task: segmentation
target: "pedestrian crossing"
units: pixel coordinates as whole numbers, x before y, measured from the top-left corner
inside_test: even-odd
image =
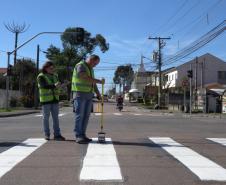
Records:
[[[131,116],[130,115],[139,117],[140,116],[151,116],[155,117],[164,116],[172,116],[175,114],[169,113],[141,113],[125,112],[105,112],[103,113],[106,116],[112,115],[113,116],[129,116],[127,115]],[[61,117],[66,116],[70,113],[64,112],[66,113],[59,113],[59,115],[57,116]],[[98,112],[94,112],[93,115],[97,116],[101,116],[102,114],[102,113]],[[34,117],[42,117],[42,114],[35,114]]]
[[[166,152],[167,153],[163,155],[169,155],[169,159],[176,159],[174,162],[182,164],[188,172],[199,178],[200,181],[213,181],[226,182],[226,166],[217,163],[217,162],[194,150],[180,142],[178,142],[174,139],[169,137],[146,137],[147,141],[154,144],[159,147],[154,147],[154,151],[155,150]],[[123,172],[120,166],[121,166],[120,161],[117,156],[117,150],[114,146],[114,139],[106,138],[106,143],[102,144],[98,143],[97,138],[93,138],[92,137],[93,141],[87,145],[87,150],[82,158],[82,165],[80,169],[80,173],[78,177],[80,181],[94,181],[123,182]],[[29,156],[32,156],[32,153],[37,150],[41,147],[46,144],[47,141],[41,138],[30,138],[17,145],[12,147],[7,150],[0,153],[0,181],[3,176],[8,172],[12,170],[16,165],[20,165],[19,163],[24,160]],[[226,147],[226,138],[210,138],[203,138],[207,141],[217,146],[215,147],[221,146]],[[153,150],[151,146],[148,150]],[[131,165],[133,162],[131,160]]]
[[[67,114],[68,113],[59,113],[58,116],[61,117]],[[36,115],[33,116],[35,117],[42,117],[44,115],[40,114],[36,114]]]
[[[170,116],[174,116],[174,114],[170,113],[141,113],[125,112],[104,112],[103,114],[107,116],[111,115],[114,116],[129,116],[127,115],[132,116],[130,115],[139,117],[142,116],[151,116],[155,117]],[[97,116],[101,116],[102,114],[103,113],[95,112],[93,115]]]

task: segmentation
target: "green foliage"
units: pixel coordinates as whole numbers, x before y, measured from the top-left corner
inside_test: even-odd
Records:
[[[18,105],[18,101],[19,101],[17,97],[11,97],[10,102],[10,107],[16,107]]]
[[[20,99],[20,100],[24,107],[28,107],[29,108],[34,106],[34,96],[30,95],[24,95],[26,96],[22,96]]]
[[[120,86],[123,85],[123,86],[128,85],[130,87],[134,77],[134,73],[133,69],[131,65],[120,65],[122,66],[118,66],[115,72],[113,80],[115,84],[119,84]]]
[[[74,27],[70,27],[66,29],[65,29],[64,33],[61,35],[61,39],[63,48],[62,50],[52,45],[47,49],[47,53],[46,56],[49,60],[53,61],[56,67],[56,71],[58,74],[60,81],[63,82],[66,80],[71,81],[73,70],[75,65],[82,60],[89,54],[92,54],[96,48],[97,47],[99,47],[102,52],[108,51],[109,47],[109,46],[104,37],[100,34],[98,34],[94,37],[92,37],[91,33],[85,30],[84,31],[84,38],[82,42],[80,39],[77,39],[77,34],[78,28]],[[71,87],[70,83],[67,87],[68,100],[69,99],[71,91]]]
[[[6,78],[7,77],[3,76],[3,74],[0,74],[0,89],[5,89],[6,87]]]
[[[32,61],[28,59],[19,60],[21,59],[19,59],[13,68],[13,74],[10,78],[10,83],[12,87],[13,90],[17,90],[20,88],[22,92],[23,95],[30,95],[34,94],[34,88],[36,80],[36,70],[35,63]]]

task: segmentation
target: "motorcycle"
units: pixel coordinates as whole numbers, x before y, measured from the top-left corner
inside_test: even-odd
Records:
[[[123,103],[118,103],[117,105],[117,109],[119,109],[120,113],[122,111],[123,107]]]
[[[123,107],[123,98],[121,97],[120,96],[117,100],[117,109],[119,109],[120,113],[122,111]]]

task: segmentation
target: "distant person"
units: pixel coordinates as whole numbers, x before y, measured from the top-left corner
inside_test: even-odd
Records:
[[[86,61],[82,61],[77,64],[76,65],[74,69],[72,80],[72,89],[74,106],[75,116],[75,125],[74,129],[76,140],[77,143],[81,144],[85,144],[92,141],[92,139],[88,138],[86,134],[87,127],[92,107],[93,95],[94,91],[96,94],[98,99],[102,99],[99,91],[97,87],[97,84],[104,84],[105,80],[104,79],[100,80],[99,79],[95,79],[94,74],[93,68],[97,65],[99,64],[100,60],[99,56],[95,55],[90,55],[92,56],[88,57]]]
[[[42,68],[42,72],[39,74],[37,78],[39,91],[40,99],[40,103],[42,104],[43,122],[44,131],[45,135],[45,139],[48,140],[50,139],[49,118],[51,112],[53,122],[54,140],[65,140],[65,139],[61,134],[59,126],[59,120],[58,116],[59,110],[59,91],[60,83],[58,79],[58,77],[54,70],[54,66],[52,62],[49,61],[44,64]]]
[[[117,106],[120,105],[124,104],[123,103],[123,96],[121,95],[119,95],[117,99]]]

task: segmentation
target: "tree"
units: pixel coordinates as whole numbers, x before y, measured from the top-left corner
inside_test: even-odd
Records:
[[[35,73],[36,71],[35,63],[29,59],[20,59],[18,60],[17,60],[16,64],[13,68],[13,73],[11,81],[12,85],[12,89],[18,89],[18,86],[21,85],[22,94],[25,95],[33,96],[34,92],[34,87],[36,79]],[[20,76],[20,78],[16,78],[19,76]]]
[[[133,80],[134,74],[134,73],[133,69],[131,65],[120,65],[122,66],[118,66],[115,72],[115,76],[114,76],[113,80],[115,84],[119,84],[120,86],[120,90],[121,92],[121,87],[123,84],[123,94],[125,91],[125,86],[128,86],[130,89]]]
[[[67,81],[71,81],[72,75],[73,70],[75,65],[80,61],[85,58],[88,54],[92,54],[96,48],[98,46],[102,52],[106,52],[109,48],[109,45],[101,34],[98,34],[94,37],[92,37],[91,33],[82,28],[70,27],[66,29],[65,29],[64,33],[61,36],[61,38],[63,49],[58,48],[52,45],[47,49],[47,53],[46,56],[49,60],[53,61],[56,66],[57,72],[61,82],[65,81],[65,78]],[[71,87],[69,83],[67,87],[68,95],[68,99],[70,99]],[[81,30],[83,30],[82,32],[81,34]]]

